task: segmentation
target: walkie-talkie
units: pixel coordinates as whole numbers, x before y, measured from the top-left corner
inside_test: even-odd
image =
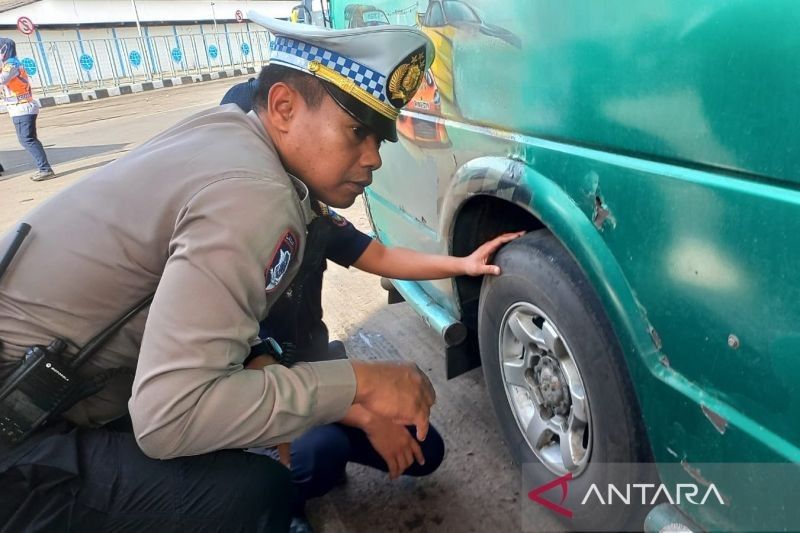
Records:
[[[55,339],[48,347],[37,345],[28,349],[20,366],[6,381],[0,391],[0,440],[8,444],[16,444],[24,440],[34,431],[45,423],[55,413],[59,413],[81,386],[75,371],[64,359],[62,355],[67,343],[61,339]]]
[[[28,348],[20,365],[0,387],[0,443],[13,446],[21,442],[46,423],[68,409],[77,402],[99,391],[103,381],[89,380],[78,376],[78,369],[114,334],[133,316],[150,303],[153,297],[152,293],[137,304],[122,317],[87,343],[70,361],[63,355],[68,343],[63,339],[55,338],[48,346],[36,345]],[[31,228],[24,222],[0,264],[0,278]]]

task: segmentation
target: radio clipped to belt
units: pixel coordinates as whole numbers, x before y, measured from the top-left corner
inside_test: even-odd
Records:
[[[37,430],[81,400],[98,392],[107,380],[123,369],[112,369],[89,379],[77,375],[79,368],[93,355],[128,321],[151,302],[154,295],[150,294],[138,303],[123,316],[88,342],[72,359],[64,354],[67,344],[65,340],[56,337],[48,346],[36,345],[28,348],[20,365],[0,387],[0,444],[13,446],[22,442]],[[31,228],[28,224],[22,223],[14,240],[0,263],[0,279]]]

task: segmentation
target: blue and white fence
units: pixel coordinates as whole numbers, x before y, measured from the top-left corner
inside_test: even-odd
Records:
[[[40,90],[38,97],[67,92],[76,88],[87,89],[148,81],[164,78],[207,73],[234,68],[253,67],[257,73],[268,60],[269,36],[267,31],[203,32],[201,27],[199,32],[167,35],[151,35],[148,27],[141,37],[121,37],[46,41],[17,39],[17,54],[29,73],[33,87]]]

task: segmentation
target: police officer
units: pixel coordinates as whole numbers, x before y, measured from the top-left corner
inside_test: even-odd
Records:
[[[5,105],[12,120],[20,143],[29,153],[38,167],[38,171],[30,178],[34,181],[41,181],[53,178],[55,174],[50,165],[43,147],[37,136],[36,122],[39,110],[39,105],[33,97],[32,89],[28,74],[16,54],[16,43],[10,38],[0,38],[0,62],[2,66],[0,70],[0,82],[3,86]],[[0,165],[0,175],[3,169]]]
[[[14,449],[0,451],[0,523],[11,531],[57,524],[87,530],[127,527],[162,529],[286,530],[291,490],[288,470],[270,458],[241,452],[242,448],[289,442],[312,426],[341,420],[353,406],[399,424],[412,424],[423,441],[435,396],[429,381],[414,365],[341,360],[246,368],[244,362],[257,338],[258,324],[295,275],[304,253],[306,224],[313,218],[309,194],[334,207],[349,207],[381,163],[378,149],[382,140],[396,140],[395,122],[399,109],[409,101],[433,58],[433,46],[421,32],[407,27],[383,27],[370,31],[331,31],[265,20],[274,35],[271,58],[256,113],[217,107],[188,118],[57,195],[24,217],[33,229],[0,285],[0,373],[9,374],[30,344],[47,344],[54,336],[69,339],[71,353],[148,294],[155,293],[150,309],[135,316],[81,371],[87,378],[115,367],[135,371],[133,379],[119,371],[100,392],[73,406],[58,424]],[[129,411],[133,433],[107,427]],[[11,234],[0,240],[0,250],[9,245]]]

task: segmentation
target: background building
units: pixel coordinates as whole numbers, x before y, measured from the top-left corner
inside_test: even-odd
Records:
[[[76,87],[85,89],[207,73],[234,68],[252,67],[258,70],[267,61],[268,34],[263,28],[247,20],[247,11],[252,10],[277,18],[289,19],[295,13],[311,13],[311,0],[282,1],[278,0],[205,1],[185,0],[0,0],[0,35],[13,38],[17,43],[18,56],[29,72],[34,87],[40,88],[44,95],[68,92]],[[322,19],[319,8],[316,19]]]

